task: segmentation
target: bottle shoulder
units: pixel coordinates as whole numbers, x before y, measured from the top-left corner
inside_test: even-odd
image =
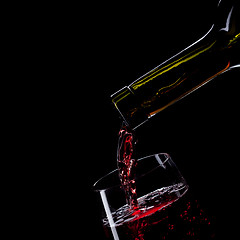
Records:
[[[215,21],[214,26],[214,31],[219,33],[219,35],[224,36],[232,37],[236,35],[240,32],[240,17],[239,19],[240,11],[240,1],[238,0],[230,0],[228,1],[220,1],[220,3],[218,6],[216,13]]]

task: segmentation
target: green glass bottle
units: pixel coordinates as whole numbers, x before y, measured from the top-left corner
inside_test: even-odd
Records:
[[[181,99],[219,75],[236,67],[240,67],[240,0],[221,0],[217,7],[215,22],[210,29],[204,36],[194,43],[133,82],[129,85],[119,90],[111,96],[113,103],[120,113],[125,123],[134,129],[142,124],[159,112]]]

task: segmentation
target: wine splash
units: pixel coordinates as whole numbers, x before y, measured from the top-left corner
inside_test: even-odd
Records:
[[[151,226],[145,220],[150,216],[170,205],[184,195],[188,188],[185,183],[181,182],[157,189],[142,196],[137,198],[136,178],[137,166],[137,160],[133,157],[136,143],[135,136],[123,122],[122,127],[119,132],[119,137],[117,153],[117,160],[119,176],[122,187],[125,192],[126,205],[123,206],[111,213],[111,223],[108,222],[108,218],[103,219],[103,224],[107,229],[111,228],[116,229],[117,227],[121,235],[121,230],[123,227],[123,233],[127,233],[131,235],[130,238],[136,240],[144,240],[144,230],[146,226]],[[165,169],[166,167],[158,156],[154,155],[159,164]]]
[[[179,183],[171,186],[161,188],[147,194],[137,199],[138,203],[138,208],[136,209],[131,209],[128,204],[125,205],[116,210],[112,215],[113,220],[114,224],[114,227],[119,226],[120,226],[126,223],[131,222],[138,220],[147,216],[149,216],[162,209],[174,202],[178,200],[186,191],[186,187],[183,183]],[[111,227],[109,223],[107,218],[106,217],[103,221],[104,225]]]
[[[131,218],[123,214],[128,212],[122,208],[128,206],[124,206],[113,214],[114,219],[118,222],[115,226],[110,225],[107,218],[103,219],[103,223],[106,233],[110,232],[110,228],[114,227],[117,231],[120,240],[140,240],[149,239],[170,240],[174,239],[175,240],[212,240],[217,238],[215,231],[216,231],[216,217],[210,216],[197,200],[193,200],[190,196],[183,197],[181,201],[177,201],[179,198],[175,195],[169,203],[167,207],[162,207],[160,212],[158,206],[159,205],[149,207],[154,213],[139,218],[129,219]],[[143,202],[151,197],[150,195],[138,202]],[[162,192],[172,192],[173,189],[166,189]]]
[[[117,163],[119,171],[119,175],[122,186],[125,192],[126,198],[126,200],[129,206],[134,209],[137,208],[138,203],[137,202],[137,197],[135,181],[136,168],[137,164],[137,160],[133,158],[134,149],[135,143],[134,135],[133,134],[124,123],[123,123],[122,127],[119,132],[119,137],[117,153]]]

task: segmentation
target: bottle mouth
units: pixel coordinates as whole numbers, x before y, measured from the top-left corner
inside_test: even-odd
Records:
[[[130,87],[126,86],[118,91],[111,95],[112,102],[120,114],[123,120],[128,126],[134,130],[148,120],[148,116],[146,112],[144,110],[139,103],[137,96],[133,92]]]

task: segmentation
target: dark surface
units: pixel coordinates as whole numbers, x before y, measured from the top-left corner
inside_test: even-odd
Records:
[[[118,114],[111,104],[110,95],[142,75],[195,41],[208,31],[212,22],[212,14],[218,1],[190,1],[181,0],[154,4],[150,2],[144,2],[130,5],[126,2],[97,3],[81,8],[85,14],[83,18],[69,25],[69,32],[66,51],[63,56],[67,80],[56,82],[57,86],[61,85],[59,92],[55,89],[61,100],[52,105],[51,114],[57,109],[58,117],[52,124],[54,130],[51,133],[59,144],[54,144],[54,150],[58,157],[52,154],[52,163],[54,171],[53,184],[51,194],[57,196],[51,205],[55,210],[61,224],[56,226],[56,232],[68,235],[68,240],[72,234],[75,239],[79,238],[96,239],[104,239],[99,210],[100,204],[91,189],[92,185],[101,177],[116,168],[116,153],[118,134],[121,124]],[[226,220],[232,218],[231,213],[236,210],[235,197],[235,185],[238,180],[237,159],[238,159],[239,111],[239,91],[236,83],[239,78],[239,69],[225,74],[212,81],[184,99],[165,110],[149,122],[138,129],[136,133],[139,140],[137,151],[138,157],[160,152],[166,152],[170,154],[189,184],[192,192],[213,215],[217,216],[218,222],[227,225],[225,233],[231,231]]]

